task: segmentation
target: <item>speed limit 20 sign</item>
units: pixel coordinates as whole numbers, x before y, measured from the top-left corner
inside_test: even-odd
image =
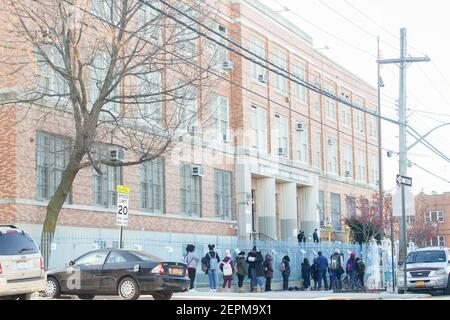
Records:
[[[117,188],[117,207],[116,224],[119,226],[128,226],[128,219],[129,195],[130,191],[129,187],[120,185],[118,185]]]

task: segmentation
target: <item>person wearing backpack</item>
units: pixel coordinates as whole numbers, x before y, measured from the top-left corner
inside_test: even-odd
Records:
[[[187,264],[188,274],[190,281],[190,288],[188,288],[192,291],[195,291],[194,286],[197,265],[200,260],[200,258],[196,252],[195,251],[195,246],[191,244],[188,244],[186,248],[186,252],[187,252],[184,258],[184,262]]]
[[[349,279],[351,283],[352,290],[354,290],[357,285],[356,283],[357,281],[356,267],[355,260],[355,253],[353,252],[351,253],[346,265],[346,272]]]
[[[302,264],[301,265],[301,274],[303,281],[303,288],[304,290],[308,290],[311,284],[310,285],[311,273],[311,267],[307,258],[304,258],[304,260]]]
[[[264,274],[266,279],[265,288],[265,292],[271,291],[271,281],[273,277],[273,272],[274,272],[273,268],[272,257],[270,254],[266,254],[266,257],[264,263],[263,262]]]
[[[280,270],[282,274],[283,280],[283,291],[287,291],[289,287],[290,266],[289,264],[290,260],[290,259],[288,255],[284,256],[280,265]]]
[[[361,288],[364,288],[364,281],[365,265],[363,261],[358,256],[355,260],[357,276],[359,281],[359,284]]]
[[[209,252],[205,254],[204,261],[204,262],[206,266],[206,271],[204,272],[208,274],[208,275],[210,290],[210,292],[216,292],[217,288],[217,270],[219,266],[220,260],[219,256],[215,250],[215,245],[211,244],[209,246],[208,244]]]
[[[263,261],[264,260],[261,252],[257,250],[255,245],[250,253],[249,251],[246,262],[249,264],[249,275],[251,279],[251,284],[250,284],[252,292],[262,292],[264,274]]]
[[[318,277],[319,277],[318,269],[317,258],[314,258],[313,260],[313,264],[311,266],[311,276],[314,282],[314,285],[313,290],[317,290]]]
[[[328,262],[327,257],[323,256],[322,251],[319,251],[318,254],[317,262],[318,266],[318,289],[320,292],[322,285],[322,281],[323,279],[324,283],[325,290],[327,290],[328,286],[327,278],[326,275],[328,267]]]
[[[245,253],[244,251],[241,251],[236,258],[236,266],[237,271],[236,272],[238,279],[238,289],[240,293],[244,292],[243,285],[243,284],[245,277],[248,273],[248,266],[246,262]]]
[[[344,272],[343,266],[344,262],[344,258],[339,249],[335,249],[335,252],[331,255],[330,260],[330,266],[329,264],[331,275],[331,288],[335,290],[342,290],[342,283],[341,276]]]
[[[231,284],[233,279],[233,275],[235,272],[235,264],[231,257],[231,254],[229,250],[226,250],[225,257],[220,264],[219,267],[223,274],[223,289],[225,289],[227,283],[228,285],[228,290],[231,291]]]

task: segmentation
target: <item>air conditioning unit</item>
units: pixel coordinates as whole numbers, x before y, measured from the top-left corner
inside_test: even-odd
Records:
[[[198,176],[203,177],[204,175],[204,167],[196,165],[194,166],[192,166],[191,169],[192,176]]]
[[[351,172],[349,171],[345,171],[345,177],[351,177]]]
[[[335,143],[336,142],[332,139],[328,139],[328,145],[334,145]]]
[[[124,149],[117,147],[113,148],[110,148],[109,150],[110,160],[113,161],[122,161],[124,160],[124,156],[125,152]]]
[[[283,148],[278,148],[278,155],[281,156],[287,156],[287,150]]]
[[[232,70],[234,67],[233,61],[227,60],[226,60],[222,62],[222,69],[227,70]]]
[[[258,81],[262,83],[267,83],[267,78],[266,74],[261,74],[259,75],[258,76]]]
[[[304,131],[305,127],[302,123],[298,123],[297,126],[296,130],[299,131]]]

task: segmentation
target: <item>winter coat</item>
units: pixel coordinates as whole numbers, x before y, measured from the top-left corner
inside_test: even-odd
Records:
[[[357,271],[358,275],[360,275],[365,273],[365,266],[363,261],[361,260],[359,260],[356,264],[356,273]]]
[[[248,256],[246,261],[249,265],[249,269],[254,268],[256,269],[256,276],[259,277],[263,277],[264,275],[263,260],[264,260],[261,252],[258,251],[255,255],[251,252],[248,253]],[[249,258],[251,257],[255,258],[255,261],[249,261]]]
[[[264,269],[265,273],[265,277],[268,278],[273,278],[273,271],[274,273],[273,266],[273,262],[271,256],[270,258],[266,258],[266,259],[263,264]]]
[[[318,270],[321,271],[327,270],[328,266],[328,262],[327,258],[322,255],[323,256],[319,256],[317,259]]]
[[[228,276],[223,275],[224,280],[231,280],[233,279],[233,275],[236,270],[234,261],[230,258],[232,257],[225,257],[221,263],[220,262],[219,268],[223,273],[223,269],[224,263],[228,263],[229,262],[234,273]]]
[[[245,260],[246,260],[245,256],[238,255],[236,258],[236,266],[237,271],[236,273],[241,276],[244,276],[248,274],[248,266]]]
[[[303,262],[301,265],[301,275],[303,280],[306,280],[311,278],[311,267],[308,263],[306,266]]]
[[[313,280],[318,280],[319,275],[318,272],[318,266],[317,262],[314,262],[311,266],[311,276]]]
[[[352,255],[348,260],[346,266],[346,273],[348,274],[356,271],[355,259]]]
[[[210,262],[211,258],[213,259],[217,259],[217,262],[220,263],[220,258],[217,252],[213,250],[211,250],[204,256],[205,260],[208,267],[208,270],[210,270]]]
[[[285,276],[290,276],[290,268],[289,261],[284,259],[283,258],[282,263],[284,263],[284,271],[282,271],[282,275]]]
[[[189,252],[184,258],[184,262],[187,264],[187,268],[191,268],[196,269],[197,265],[200,260],[200,258],[197,253],[193,252]]]

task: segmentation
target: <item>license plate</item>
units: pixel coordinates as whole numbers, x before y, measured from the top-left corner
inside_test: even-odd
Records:
[[[31,268],[32,267],[31,264],[30,264],[26,262],[18,262],[17,265],[17,269],[20,270],[26,270]]]
[[[425,286],[425,282],[421,281],[419,281],[414,284],[417,286]]]
[[[182,269],[178,269],[172,268],[174,269],[170,269],[170,274],[179,276],[183,275],[183,271]]]

